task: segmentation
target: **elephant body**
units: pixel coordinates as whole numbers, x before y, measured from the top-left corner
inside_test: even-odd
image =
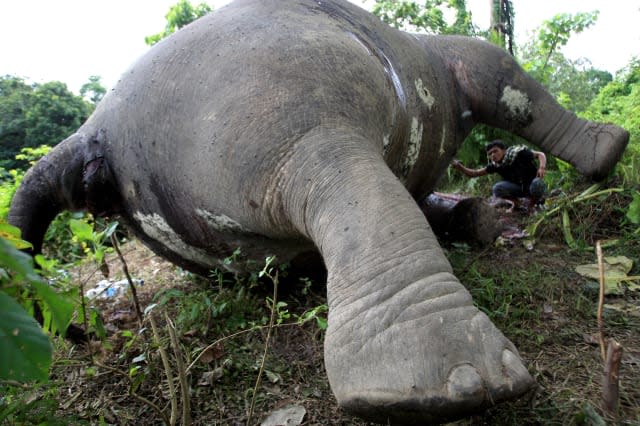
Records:
[[[420,38],[396,31],[351,4],[306,2],[292,3],[288,7],[257,2],[236,3],[202,19],[152,49],[130,69],[78,134],[100,141],[123,200],[111,212],[121,213],[148,244],[189,269],[208,270],[241,246],[244,258],[261,260],[271,252],[283,260],[314,246],[287,217],[281,194],[282,186],[298,166],[290,160],[295,147],[312,133],[341,132],[345,138],[355,131],[370,150],[382,154],[390,168],[405,184],[415,198],[431,191],[465,135],[458,127],[471,128],[471,120],[457,120],[468,107],[449,95],[455,90],[455,80],[435,77],[447,75],[445,62],[413,57],[422,47]],[[325,146],[307,143],[322,162],[341,152],[325,142]],[[244,270],[241,263],[224,266]],[[413,167],[419,161],[433,167]]]
[[[47,226],[59,210],[84,209],[98,215],[119,215],[149,247],[169,259],[197,272],[227,265],[222,261],[240,247],[241,255],[228,267],[239,272],[273,254],[283,261],[305,251],[318,250],[328,271],[329,326],[325,342],[325,361],[330,383],[339,403],[354,414],[376,421],[407,424],[450,420],[481,410],[499,401],[515,398],[528,390],[533,382],[512,344],[473,305],[469,294],[455,277],[416,201],[432,191],[465,137],[478,122],[513,131],[592,176],[604,176],[620,158],[629,136],[619,127],[583,121],[563,109],[500,48],[467,37],[414,35],[392,29],[365,11],[343,0],[283,0],[275,2],[238,0],[189,25],[152,48],[130,68],[82,127],[30,170],[13,201],[9,219],[38,250]]]

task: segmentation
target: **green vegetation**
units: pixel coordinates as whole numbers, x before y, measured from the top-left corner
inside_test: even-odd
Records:
[[[116,224],[105,223],[83,215],[64,213],[51,226],[46,237],[46,253],[34,260],[18,250],[28,247],[5,221],[10,201],[27,167],[78,127],[105,93],[97,76],[92,76],[76,97],[60,82],[31,86],[15,76],[0,77],[0,337],[0,424],[111,424],[170,423],[189,414],[192,424],[232,424],[260,418],[287,401],[304,401],[307,424],[365,424],[340,412],[332,396],[323,367],[322,341],[326,325],[327,305],[322,281],[297,276],[285,265],[276,268],[269,258],[247,279],[216,270],[207,278],[193,276],[154,257],[136,241],[125,242],[121,248],[132,275],[145,281],[136,286],[140,304],[147,307],[139,319],[130,298],[89,299],[85,293],[100,273],[115,279],[125,280],[114,245],[126,241],[126,234],[116,234]],[[550,161],[547,182],[558,194],[548,200],[545,212],[520,219],[519,227],[529,229],[530,238],[481,249],[464,244],[444,245],[456,274],[469,289],[478,307],[515,343],[541,388],[530,399],[503,405],[461,424],[604,424],[599,407],[602,364],[591,337],[596,333],[597,283],[574,272],[576,265],[594,262],[596,241],[604,241],[606,255],[625,256],[636,261],[629,275],[640,276],[640,60],[633,60],[615,75],[593,68],[588,60],[570,61],[561,52],[572,35],[586,30],[597,20],[598,12],[554,16],[543,24],[527,43],[513,49],[520,63],[566,107],[589,119],[617,123],[631,132],[630,146],[613,174],[600,186],[590,186],[563,161]],[[485,33],[475,27],[463,1],[377,1],[373,11],[390,25],[435,33],[481,35],[508,49],[513,40],[513,10],[508,1],[493,1],[493,26]],[[608,298],[604,312],[605,334],[623,343],[629,355],[621,371],[620,424],[640,423],[637,365],[640,296],[631,281],[621,287],[622,294]],[[485,164],[484,143],[498,136],[513,140],[512,136],[482,126],[471,134],[458,154],[470,167]],[[169,10],[165,31],[147,38],[150,45],[211,10],[204,3],[196,7],[183,0]],[[490,180],[461,180],[453,173],[445,183],[445,187],[480,196],[489,194]],[[72,319],[92,334],[93,344],[78,346],[56,336],[64,333]],[[40,316],[42,327],[32,318]]]
[[[427,0],[422,4],[411,1],[376,0],[371,12],[378,16],[384,22],[397,28],[436,34],[460,34],[471,35],[475,34],[475,29],[472,23],[470,14],[466,9],[466,0],[455,0],[446,2],[441,0]],[[456,17],[450,24],[445,17],[450,12]]]
[[[172,34],[179,29],[210,12],[213,9],[205,3],[201,3],[194,7],[188,0],[181,0],[176,4],[171,6],[169,11],[165,17],[167,21],[165,28],[162,32],[149,36],[145,38],[145,43],[150,46],[155,44],[164,38]]]
[[[42,145],[54,146],[71,134],[85,121],[93,110],[95,105],[70,92],[64,83],[54,81],[42,84],[27,85],[21,78],[10,76],[0,77],[0,167],[7,170],[17,168],[26,168],[28,164],[15,158],[22,148],[35,148]],[[94,94],[91,99],[98,99],[95,94],[99,92],[99,77],[94,82],[91,90]]]
[[[529,366],[540,388],[530,399],[500,406],[475,419],[467,424],[575,424],[606,424],[600,408],[603,368],[598,349],[597,334],[598,283],[575,273],[575,266],[596,262],[595,245],[597,241],[603,241],[605,256],[622,256],[636,260],[640,258],[640,243],[637,237],[639,227],[624,218],[630,198],[628,193],[592,189],[571,199],[561,200],[551,206],[561,205],[566,209],[575,243],[573,248],[569,247],[564,236],[562,215],[556,214],[544,218],[534,240],[517,241],[479,251],[463,244],[446,247],[456,274],[472,293],[475,302],[514,343]],[[636,281],[622,287],[621,294],[606,297],[603,320],[605,336],[623,344],[631,361],[640,344],[640,338],[635,332],[640,324],[640,293],[634,289]],[[640,388],[637,384],[637,369],[623,361],[620,379],[620,411],[619,424],[636,424],[640,419],[637,401],[640,396]],[[540,218],[521,218],[523,227]],[[635,261],[631,275],[639,275],[640,267]]]

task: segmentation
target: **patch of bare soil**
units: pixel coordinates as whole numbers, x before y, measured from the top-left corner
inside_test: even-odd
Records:
[[[184,397],[180,393],[176,355],[188,366],[213,342],[224,339],[200,358],[186,374],[190,407],[190,422],[194,425],[245,425],[265,345],[269,312],[266,301],[273,288],[267,283],[258,283],[241,294],[234,284],[199,280],[159,258],[135,241],[121,247],[133,277],[145,281],[136,288],[143,309],[159,301],[169,288],[178,291],[191,302],[187,303],[173,297],[155,309],[161,345],[167,353],[177,396],[171,395],[164,363],[147,319],[141,333],[130,297],[104,299],[96,302],[108,330],[107,340],[82,347],[59,341],[53,373],[60,415],[81,423],[131,425],[161,424],[170,417],[172,398],[176,404],[177,424],[181,422]],[[500,247],[469,248],[453,245],[446,248],[456,272],[474,296],[474,300],[515,343],[539,387],[523,400],[500,406],[458,424],[597,424],[602,418],[601,406],[603,366],[597,339],[596,311],[598,294],[590,281],[574,272],[575,265],[593,262],[594,252],[567,249],[558,233],[545,229],[534,245],[523,244],[522,238],[510,238]],[[275,329],[269,346],[251,424],[258,424],[274,411],[290,405],[304,408],[303,425],[362,425],[367,424],[342,412],[329,389],[323,365],[323,332],[313,320],[302,325],[281,325]],[[640,298],[637,293],[628,293],[606,302],[629,304],[628,312],[605,311],[605,337],[615,339],[625,348],[620,371],[619,425],[640,423]],[[304,284],[282,284],[279,300],[288,303],[281,316],[283,324],[295,322],[295,316],[326,302],[322,283]],[[240,318],[219,307],[224,303],[232,304],[238,298],[246,310]],[[109,256],[109,267],[115,280],[122,279],[121,264],[115,256]],[[170,321],[175,324],[179,346],[172,346],[169,337]],[[222,339],[232,332],[221,325],[234,324],[234,337]],[[91,266],[79,274],[86,277]],[[529,219],[519,216],[520,223]]]

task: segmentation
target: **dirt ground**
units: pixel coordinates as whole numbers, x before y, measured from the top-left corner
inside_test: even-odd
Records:
[[[190,423],[194,425],[245,425],[264,351],[270,312],[267,305],[274,289],[269,280],[260,280],[241,291],[237,283],[216,277],[206,280],[192,276],[156,256],[135,240],[121,246],[131,275],[145,283],[135,286],[142,310],[152,305],[160,342],[167,354],[168,364],[164,364],[147,314],[141,329],[129,294],[95,301],[106,328],[107,338],[82,347],[58,339],[52,375],[53,387],[37,392],[33,398],[49,398],[57,404],[56,415],[63,424],[162,425],[162,411],[168,420],[173,398],[179,425],[185,400],[176,373],[196,360],[183,383],[189,389]],[[594,251],[568,249],[558,231],[547,228],[534,243],[517,236],[486,247],[475,247],[457,243],[444,245],[456,273],[468,287],[477,303],[515,344],[537,383],[536,390],[521,400],[496,407],[478,416],[455,423],[462,425],[604,424],[601,406],[603,367],[598,340],[597,314],[598,284],[574,272],[576,265],[594,262]],[[278,300],[287,303],[280,310],[281,325],[273,329],[250,424],[259,424],[283,406],[304,414],[300,423],[291,418],[291,424],[318,425],[362,425],[367,424],[341,411],[330,391],[323,365],[323,331],[315,320],[298,325],[295,317],[326,303],[321,275],[314,281],[290,282],[281,278]],[[604,334],[622,344],[624,351],[619,373],[620,392],[617,424],[640,424],[640,292],[629,292],[608,298],[604,316]],[[88,289],[102,278],[92,264],[74,272]],[[108,259],[112,280],[123,280],[122,264],[113,253]],[[245,310],[239,317],[223,307],[235,304]],[[171,369],[176,395],[172,397],[166,371]],[[176,330],[177,348],[170,343],[169,329]],[[220,340],[198,359],[205,347]],[[176,355],[185,361],[182,368],[176,362]]]

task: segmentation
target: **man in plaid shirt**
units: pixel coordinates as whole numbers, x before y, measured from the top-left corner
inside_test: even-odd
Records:
[[[488,143],[485,147],[489,161],[485,167],[478,169],[469,169],[456,159],[452,163],[452,167],[460,171],[468,177],[477,177],[498,172],[502,179],[493,186],[492,191],[494,196],[515,202],[516,199],[524,197],[529,198],[531,207],[541,203],[544,197],[546,186],[543,179],[546,168],[546,157],[544,153],[532,150],[524,145],[511,146],[507,148],[501,140],[495,140]]]

